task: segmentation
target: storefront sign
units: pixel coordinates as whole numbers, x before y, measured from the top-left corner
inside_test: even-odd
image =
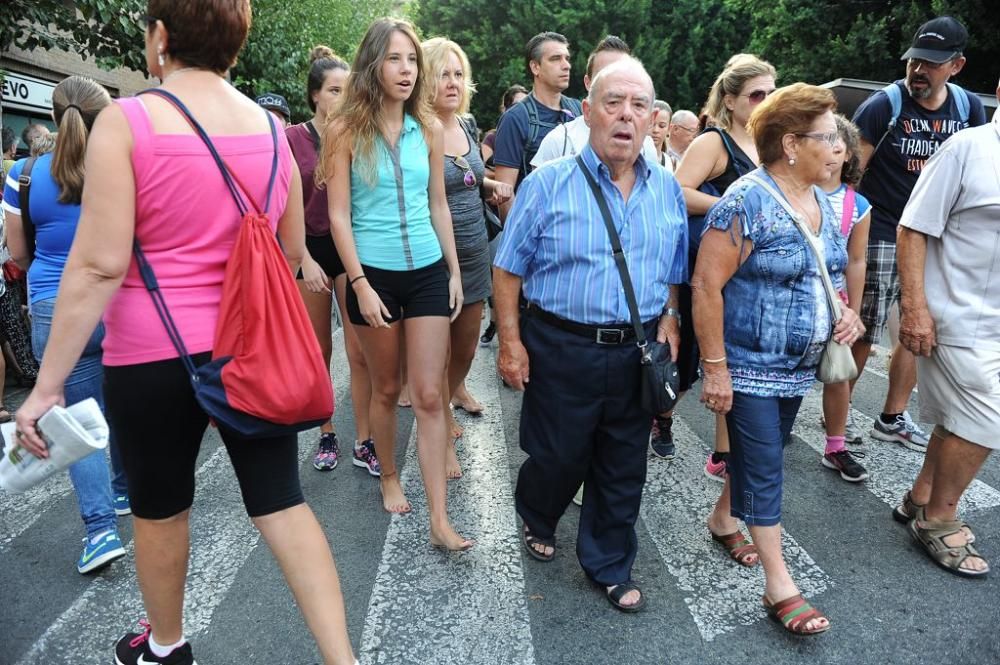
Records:
[[[55,84],[44,80],[15,73],[7,72],[3,80],[0,95],[4,109],[13,109],[25,111],[38,111],[47,112],[52,109],[52,94]]]

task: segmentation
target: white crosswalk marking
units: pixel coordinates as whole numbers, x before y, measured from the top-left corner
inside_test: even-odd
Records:
[[[858,461],[869,471],[870,477],[863,483],[869,491],[891,507],[896,507],[919,473],[924,458],[923,454],[905,448],[900,444],[875,440],[866,436],[865,447],[857,448],[866,455]],[[818,385],[804,398],[792,432],[822,456],[825,449],[825,433],[820,424],[822,413],[822,388]],[[977,479],[970,484],[959,505],[960,512],[965,513],[1000,506],[1000,492]],[[852,408],[855,420],[866,435],[870,430],[873,419]],[[821,463],[817,456],[817,466]]]
[[[488,409],[481,418],[464,418],[465,432],[459,445],[464,477],[449,483],[449,511],[458,532],[478,542],[470,552],[449,555],[429,547],[426,499],[416,456],[416,426],[408,447],[405,465],[400,472],[402,484],[414,511],[406,516],[393,516],[385,540],[381,563],[374,583],[359,657],[364,664],[480,663],[494,665],[531,665],[535,663],[513,504],[512,487],[500,408],[500,400],[492,354],[479,352],[467,381],[471,393],[480,397]]]
[[[13,540],[32,527],[43,514],[65,498],[72,488],[67,473],[63,473],[21,494],[16,494],[0,491],[0,554],[4,551]]]
[[[743,625],[750,625],[766,617],[761,601],[764,590],[763,566],[743,567],[728,557],[723,548],[712,540],[706,522],[722,488],[722,484],[705,478],[702,471],[709,449],[681,418],[675,417],[672,431],[677,444],[678,456],[669,463],[651,458],[641,511],[641,516],[670,574],[674,577],[702,637],[708,642]],[[785,558],[792,577],[807,599],[821,593],[835,584],[792,536],[783,530],[782,536]]]

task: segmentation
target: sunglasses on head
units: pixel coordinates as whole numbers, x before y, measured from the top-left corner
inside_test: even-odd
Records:
[[[466,186],[470,188],[476,186],[477,180],[468,161],[463,156],[450,156],[453,162],[459,169],[465,171],[463,181]]]
[[[775,88],[770,90],[755,90],[749,93],[740,96],[747,97],[751,103],[757,104],[761,102],[773,93],[775,92]]]

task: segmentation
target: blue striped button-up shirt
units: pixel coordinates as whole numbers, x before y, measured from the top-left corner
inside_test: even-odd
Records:
[[[569,157],[548,164],[534,171],[521,185],[509,215],[494,265],[523,279],[523,292],[528,301],[564,319],[591,325],[630,323],[628,306],[600,209],[575,158]],[[635,164],[636,182],[627,201],[610,179],[610,172],[588,145],[580,154],[602,189],[621,240],[643,322],[658,317],[667,302],[669,285],[687,282],[687,214],[681,188],[671,173],[656,164],[650,165],[640,156]]]

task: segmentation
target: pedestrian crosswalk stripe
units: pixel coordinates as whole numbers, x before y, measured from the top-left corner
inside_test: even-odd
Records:
[[[50,509],[66,497],[72,489],[68,473],[64,472],[21,494],[16,494],[0,490],[0,554],[4,551],[16,538],[29,529]]]
[[[905,448],[901,444],[876,440],[868,436],[873,419],[852,407],[853,416],[865,435],[865,445],[861,447],[849,446],[848,450],[861,450],[866,456],[859,460],[871,475],[863,484],[873,494],[889,506],[894,507],[898,505],[906,491],[910,489],[921,468],[924,458],[923,454]],[[822,388],[817,386],[804,398],[792,432],[822,456],[825,449],[825,432],[820,424],[822,413]],[[959,503],[959,512],[967,513],[1000,505],[1000,492],[978,479],[972,482]]]
[[[702,469],[710,449],[679,415],[674,417],[673,432],[677,447],[677,456],[669,462],[656,459],[650,460],[641,517],[667,569],[684,595],[684,600],[703,639],[710,641],[741,626],[754,624],[767,616],[760,601],[765,589],[762,565],[746,568],[729,558],[721,546],[711,540],[707,519],[722,488],[722,484],[705,478]],[[782,530],[782,545],[789,572],[805,597],[810,598],[832,587],[834,583],[787,531]]]
[[[463,419],[465,432],[458,446],[464,477],[449,482],[449,512],[458,532],[477,541],[471,552],[448,554],[429,547],[427,503],[416,455],[416,425],[413,429],[400,479],[413,510],[411,514],[392,516],[369,604],[359,657],[363,664],[488,663],[492,665],[535,665],[534,657],[510,475],[494,361],[491,353],[478,353],[467,381],[470,392],[487,406],[482,417]]]

